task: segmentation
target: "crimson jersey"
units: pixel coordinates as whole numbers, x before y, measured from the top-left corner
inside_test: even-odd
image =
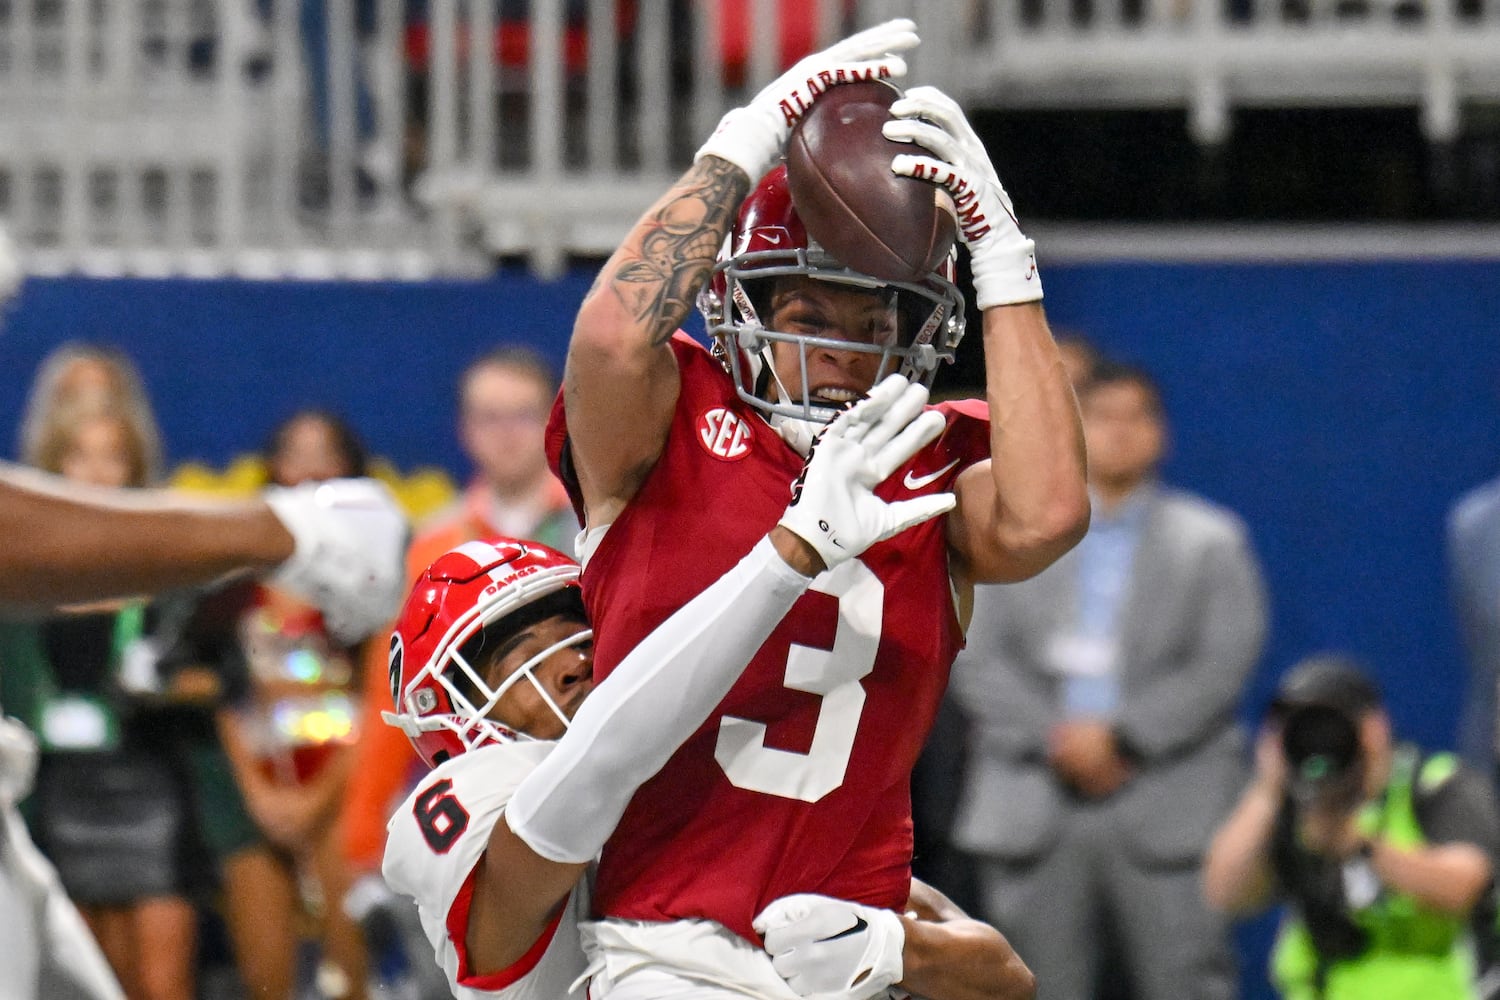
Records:
[[[767,640],[712,716],[636,794],[601,856],[594,898],[596,915],[637,920],[713,919],[754,942],[751,920],[767,903],[791,893],[818,893],[891,909],[903,907],[909,893],[911,848],[910,772],[927,736],[962,638],[951,587],[943,518],[916,526],[818,578]],[[803,460],[752,407],[740,400],[728,375],[703,347],[679,333],[672,342],[681,374],[681,391],[664,450],[649,476],[588,559],[581,579],[595,633],[595,676],[603,679],[644,636],[728,570],[781,518]],[[969,465],[989,457],[988,426],[981,403],[943,404],[948,429],[876,491],[887,500],[943,490]],[[554,469],[568,482],[565,418],[559,401],[548,429],[548,452]]]

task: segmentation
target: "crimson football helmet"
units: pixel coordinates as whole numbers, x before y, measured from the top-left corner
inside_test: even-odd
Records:
[[[430,565],[419,578],[398,619],[389,647],[390,684],[396,712],[382,714],[386,722],[403,730],[429,767],[487,743],[529,738],[488,716],[503,695],[515,684],[527,679],[566,726],[569,718],[532,674],[535,668],[558,650],[591,641],[593,632],[586,627],[535,655],[492,690],[481,673],[475,645],[496,646],[496,630],[509,634],[532,618],[573,610],[583,617],[578,563],[563,554],[531,541],[499,539],[469,542],[450,550]],[[518,613],[533,608],[531,615],[517,621]]]
[[[826,423],[840,411],[838,407],[815,404],[804,383],[801,399],[792,399],[774,374],[770,347],[777,341],[797,344],[805,374],[809,349],[823,348],[881,354],[881,365],[875,381],[894,371],[930,387],[940,361],[951,362],[965,327],[964,298],[955,283],[956,246],[936,269],[917,282],[888,282],[854,271],[834,259],[810,238],[793,205],[783,163],[764,176],[741,204],[737,219],[719,253],[711,279],[700,294],[698,304],[714,342],[714,351],[734,379],[740,397],[772,417]],[[865,344],[768,329],[769,278],[798,274],[862,289],[892,289],[897,292],[898,336],[895,345]]]

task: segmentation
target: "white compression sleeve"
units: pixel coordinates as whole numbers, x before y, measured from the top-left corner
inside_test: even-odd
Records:
[[[564,864],[593,861],[637,789],[663,767],[673,752],[702,724],[740,676],[748,662],[811,582],[787,565],[765,538],[736,566],[650,633],[587,698],[556,748],[519,786],[504,812],[511,829],[539,855]]]

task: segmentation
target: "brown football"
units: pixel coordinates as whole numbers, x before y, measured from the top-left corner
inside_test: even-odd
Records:
[[[857,271],[887,281],[915,281],[930,272],[951,249],[956,233],[955,211],[947,191],[934,183],[893,174],[889,166],[895,154],[921,152],[911,145],[888,140],[880,131],[901,91],[883,80],[835,85],[818,98],[792,131],[786,153],[789,192],[810,237],[841,263]]]

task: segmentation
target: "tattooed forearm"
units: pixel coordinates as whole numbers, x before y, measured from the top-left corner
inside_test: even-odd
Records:
[[[599,277],[597,285],[610,287],[636,321],[648,325],[651,344],[665,343],[694,306],[694,295],[709,273],[739,205],[749,190],[749,180],[740,169],[709,155],[696,164],[650,212]]]

